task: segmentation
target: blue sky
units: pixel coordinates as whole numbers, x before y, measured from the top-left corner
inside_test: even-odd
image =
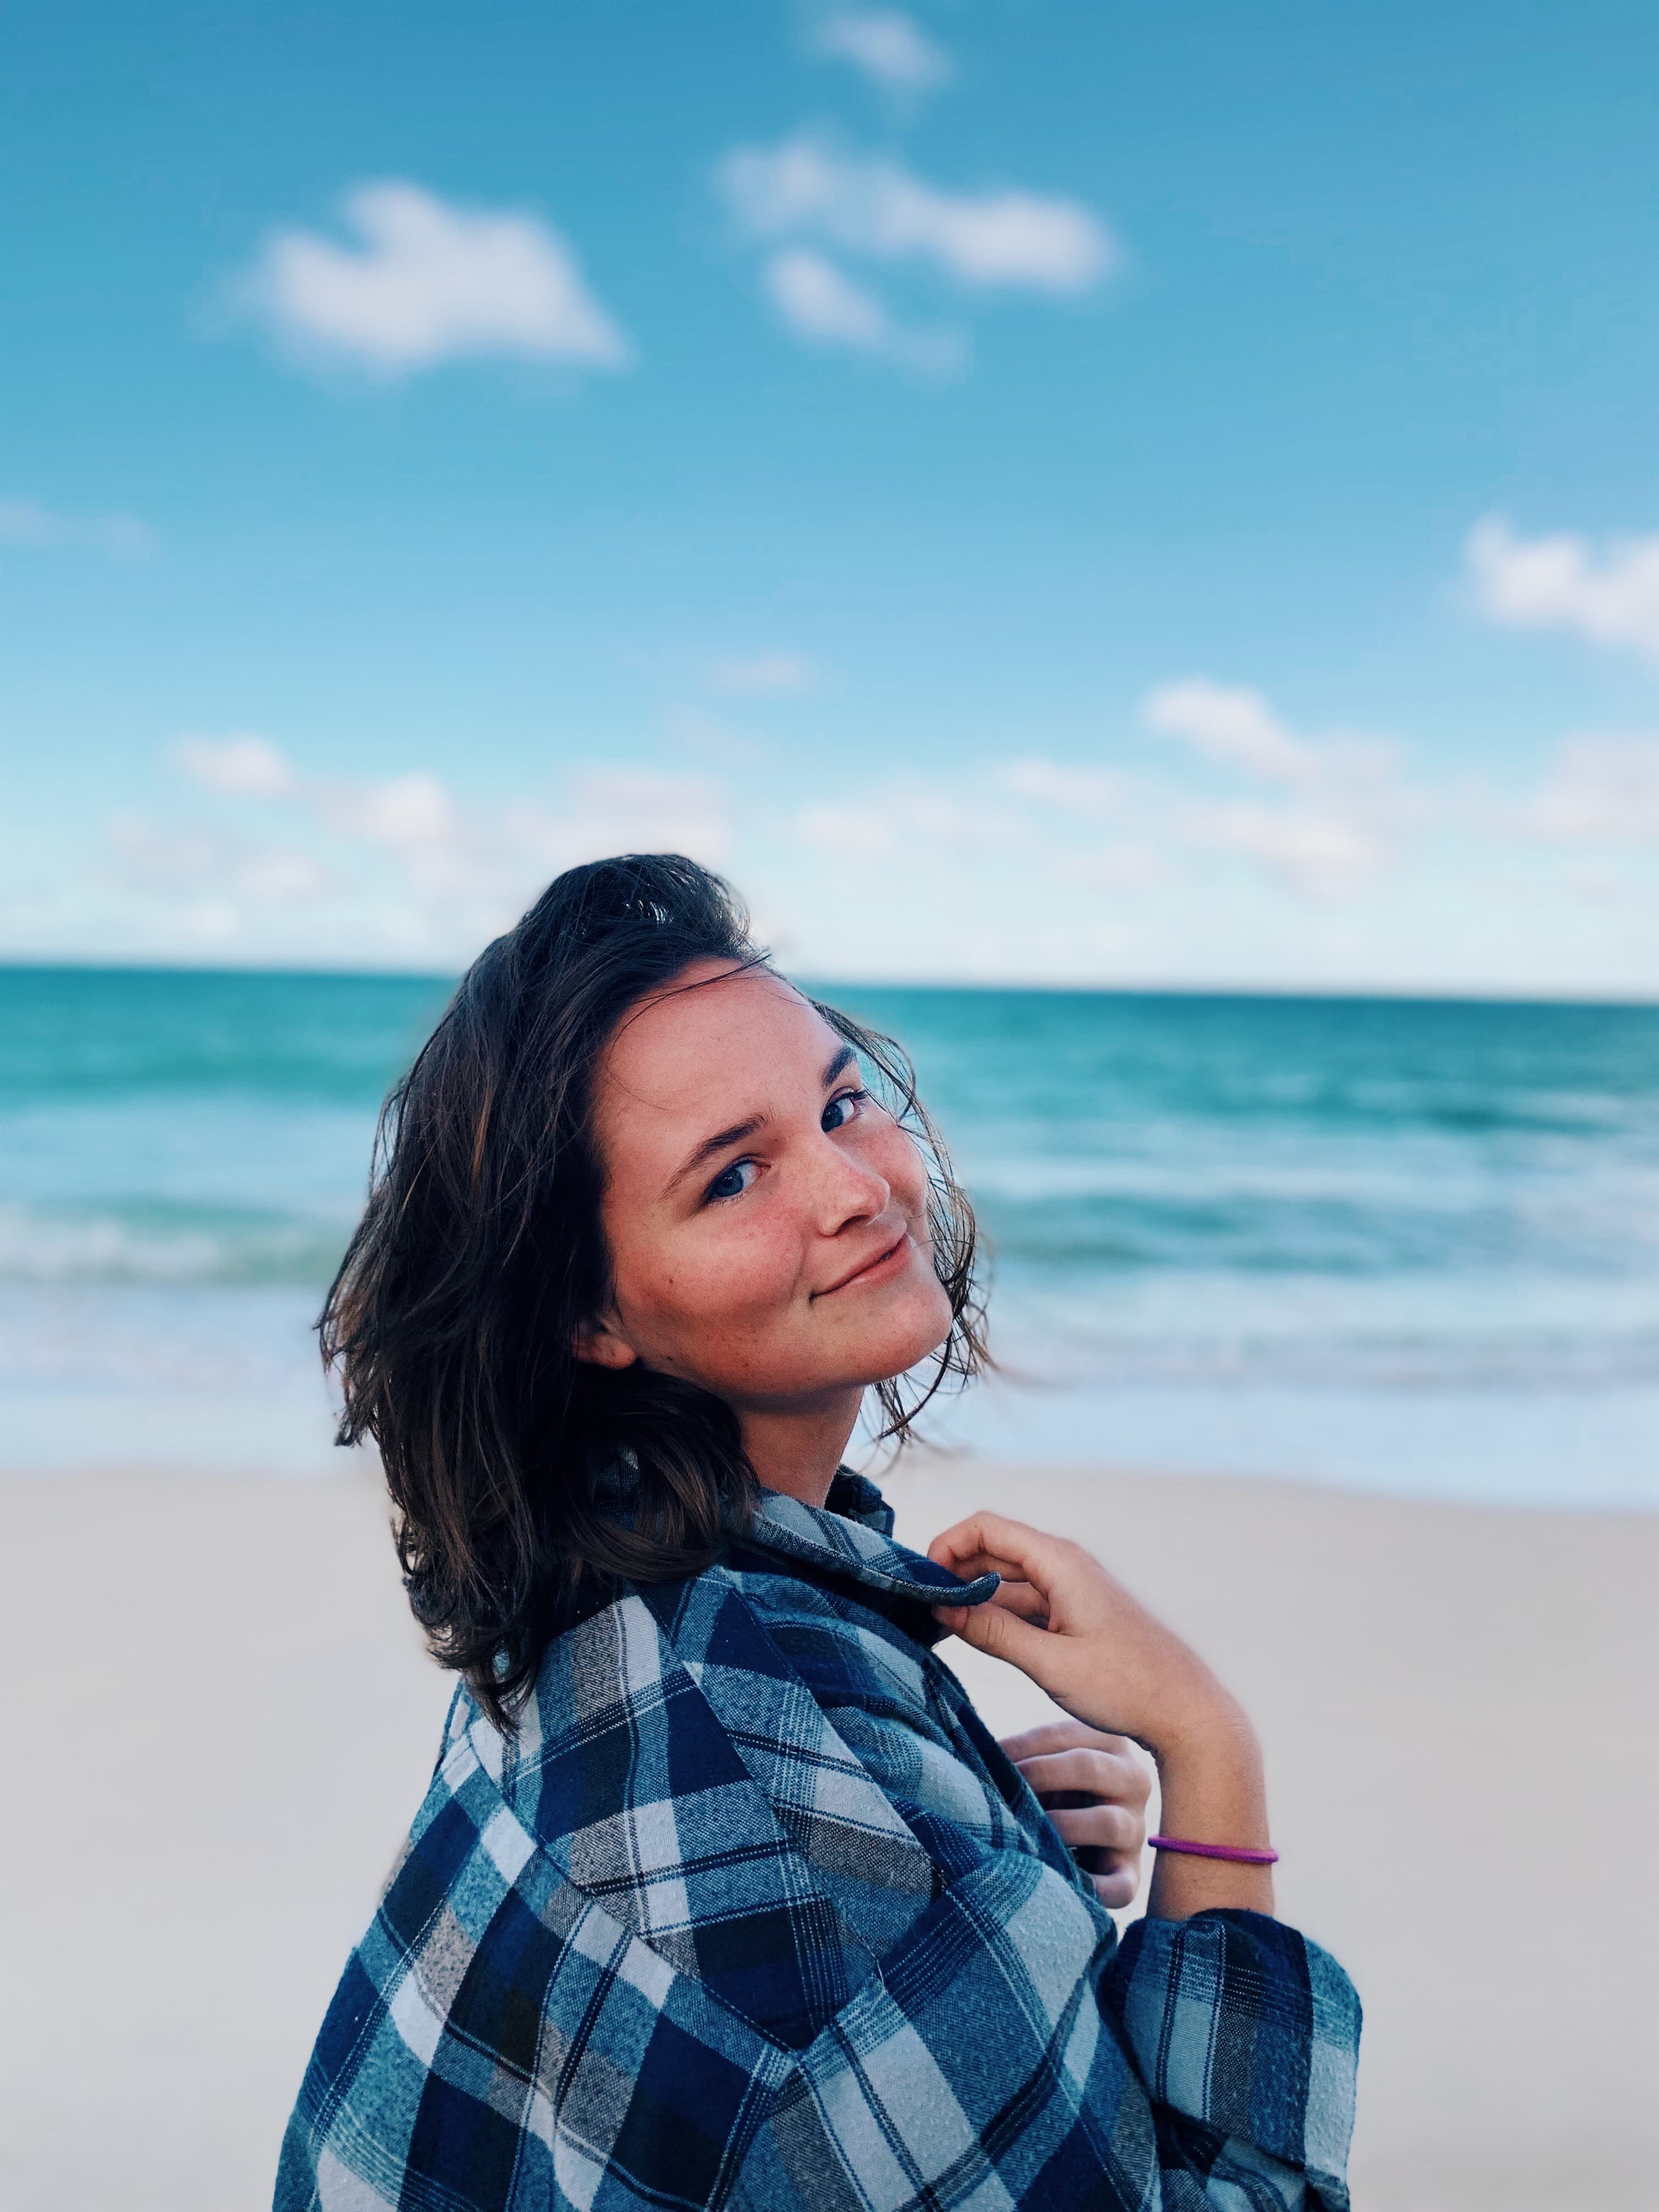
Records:
[[[60,0],[8,15],[0,442],[0,955],[424,968],[461,962],[561,865],[618,846],[680,844],[728,868],[787,959],[825,975],[1643,993],[1659,988],[1659,207],[1650,188],[1659,24],[1637,3],[1116,8],[1088,0],[971,0],[916,8],[575,0],[557,5],[118,9]]]

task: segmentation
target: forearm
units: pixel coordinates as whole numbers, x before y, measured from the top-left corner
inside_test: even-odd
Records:
[[[1186,1840],[1258,1850],[1270,1850],[1260,1748],[1247,1716],[1197,1653],[1157,1620],[1081,1547],[989,1514],[979,1514],[935,1539],[929,1555],[965,1580],[990,1569],[1004,1579],[988,1603],[935,1608],[940,1624],[976,1646],[1022,1668],[1066,1711],[1094,1729],[1130,1736],[1152,1753],[1162,1786],[1161,1832]],[[1207,1910],[1233,1908],[1272,1915],[1273,1887],[1266,1866],[1162,1851],[1152,1887],[1148,1911],[1160,1919],[1178,1920]]]
[[[1161,1851],[1145,1918],[1132,1923],[1106,1966],[1100,1996],[1152,2108],[1153,2136],[1185,2203],[1280,2204],[1347,2212],[1345,2160],[1352,2120],[1360,2009],[1352,1985],[1334,1960],[1273,1917],[1273,1884],[1266,1865]],[[1245,1713],[1200,1657],[1078,1546],[983,1512],[937,1537],[929,1555],[964,1580],[993,1569],[1004,1581],[988,1602],[936,1609],[941,1624],[976,1647],[1019,1667],[1075,1720],[1095,1730],[1131,1737],[1154,1757],[1162,1780],[1161,1833],[1184,1841],[1264,1852],[1271,1850],[1260,1747]],[[1048,1773],[1054,1789],[1070,1787],[1069,1777]]]
[[[1149,1747],[1158,1767],[1161,1794],[1159,1833],[1184,1840],[1257,1850],[1270,1849],[1262,1760],[1255,1732],[1240,1706],[1224,1695],[1173,1725]],[[1159,1850],[1146,1906],[1150,1917],[1175,1920],[1216,1908],[1238,1908],[1271,1916],[1274,1908],[1271,1867]]]

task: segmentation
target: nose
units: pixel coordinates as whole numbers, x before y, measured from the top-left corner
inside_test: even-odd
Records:
[[[831,1237],[847,1227],[877,1219],[889,1206],[891,1197],[890,1185],[874,1168],[824,1135],[815,1148],[813,1203],[820,1233]]]

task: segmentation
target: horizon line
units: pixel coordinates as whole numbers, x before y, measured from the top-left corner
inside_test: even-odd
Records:
[[[916,991],[986,994],[1250,999],[1602,1007],[1638,1010],[1659,1008],[1659,984],[1648,993],[1606,988],[1539,989],[1513,985],[1436,984],[1376,981],[1170,981],[1117,979],[1092,981],[1038,976],[1020,979],[944,976],[816,975],[802,971],[787,978],[813,991]],[[452,987],[460,981],[465,969],[140,960],[46,956],[22,958],[0,951],[0,975],[134,975],[418,983]]]

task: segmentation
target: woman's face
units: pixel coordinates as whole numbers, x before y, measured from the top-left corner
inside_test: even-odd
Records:
[[[635,1360],[703,1386],[744,1413],[782,1413],[832,1404],[912,1364],[945,1340],[953,1316],[932,1261],[923,1160],[911,1140],[863,1089],[855,1056],[796,991],[767,972],[708,960],[686,969],[666,994],[647,1000],[626,1019],[599,1064],[594,1122],[608,1180],[601,1212],[612,1264],[613,1307],[579,1346],[583,1356],[617,1367]]]

